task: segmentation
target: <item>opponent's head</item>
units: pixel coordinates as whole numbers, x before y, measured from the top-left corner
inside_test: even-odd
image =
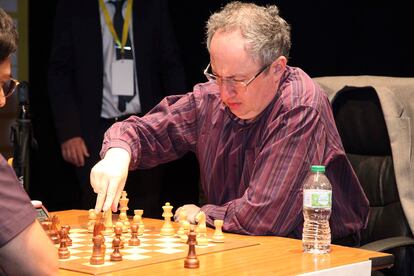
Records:
[[[6,102],[6,97],[10,96],[13,92],[17,86],[18,82],[11,78],[11,54],[15,52],[17,48],[18,38],[18,34],[15,26],[10,16],[5,13],[3,9],[0,8],[0,84],[1,82],[0,91],[0,107],[4,106]]]

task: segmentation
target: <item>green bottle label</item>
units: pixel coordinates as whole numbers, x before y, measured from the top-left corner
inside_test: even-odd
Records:
[[[304,190],[303,197],[303,205],[304,207],[313,208],[331,208],[332,204],[332,192],[328,190],[306,189],[308,190]]]

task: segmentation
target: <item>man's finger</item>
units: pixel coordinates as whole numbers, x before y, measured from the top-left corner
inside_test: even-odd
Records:
[[[108,187],[106,193],[106,197],[105,202],[103,207],[103,211],[107,211],[110,207],[111,208],[113,202],[114,202],[117,191],[119,184],[119,179],[117,178],[113,179],[110,179]]]
[[[124,190],[119,188],[121,187],[118,187],[117,192],[115,196],[115,199],[112,205],[112,210],[113,212],[117,212],[117,210],[120,198],[121,198],[122,190]]]
[[[106,197],[106,193],[99,193],[98,192],[97,197],[95,208],[95,213],[97,213],[97,214],[101,212],[102,208],[102,207],[104,204]]]

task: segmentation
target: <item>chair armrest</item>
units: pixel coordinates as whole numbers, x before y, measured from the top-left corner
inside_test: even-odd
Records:
[[[409,237],[403,236],[397,236],[399,237],[395,237],[378,240],[364,245],[359,248],[369,250],[380,252],[399,247],[414,245],[414,239]]]

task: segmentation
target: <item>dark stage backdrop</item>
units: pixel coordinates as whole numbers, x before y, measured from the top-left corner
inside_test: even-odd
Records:
[[[289,63],[293,66],[298,66],[305,70],[311,77],[339,75],[359,75],[363,74],[406,77],[414,77],[414,44],[410,38],[414,24],[412,13],[403,0],[395,1],[303,1],[285,0],[283,1],[251,1],[260,4],[275,4],[279,6],[281,14],[292,26],[292,46]],[[31,197],[43,200],[49,209],[56,210],[74,208],[72,199],[76,194],[71,187],[76,181],[70,167],[62,160],[53,125],[46,87],[47,64],[49,59],[51,38],[56,0],[29,1],[29,40],[31,108],[35,135],[39,147],[34,151],[32,160]],[[190,1],[169,0],[172,19],[182,54],[188,79],[188,87],[191,89],[195,83],[205,81],[202,71],[208,62],[208,55],[204,41],[204,24],[211,13],[229,1],[200,0]]]

